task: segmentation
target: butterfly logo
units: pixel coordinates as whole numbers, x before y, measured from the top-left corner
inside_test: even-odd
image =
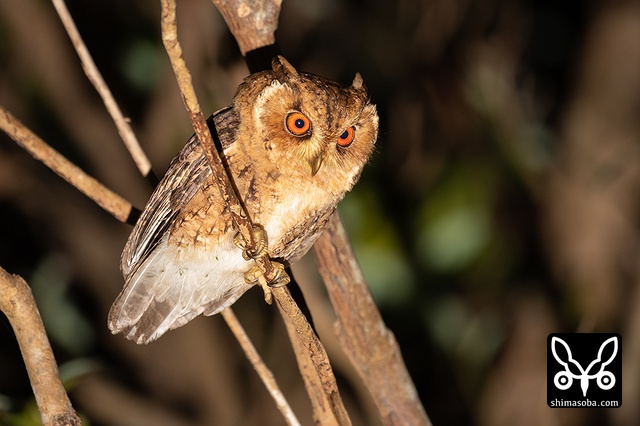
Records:
[[[571,350],[566,342],[559,337],[553,336],[551,342],[551,347],[553,355],[557,362],[564,367],[564,370],[557,373],[554,378],[554,385],[561,390],[565,390],[571,387],[574,379],[579,380],[583,395],[585,398],[589,386],[590,380],[595,379],[599,388],[603,390],[609,390],[615,385],[616,381],[615,376],[610,371],[606,371],[606,367],[613,361],[616,356],[619,349],[618,340],[615,336],[608,339],[602,343],[598,351],[597,358],[590,363],[586,368],[582,367],[579,362],[574,359]],[[603,361],[603,355],[606,347],[612,345],[612,353],[606,361]]]

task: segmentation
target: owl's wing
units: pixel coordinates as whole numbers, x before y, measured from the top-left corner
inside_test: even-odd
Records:
[[[167,171],[158,186],[152,194],[143,212],[137,222],[124,248],[121,259],[121,268],[126,280],[136,269],[142,265],[165,235],[169,232],[176,218],[193,197],[203,183],[211,174],[206,158],[194,134],[182,150],[172,161]],[[237,114],[232,107],[226,107],[216,112],[207,120],[216,142],[220,142],[219,150],[226,150],[235,140],[235,130],[237,126]],[[216,128],[211,125],[215,120]]]
[[[210,176],[211,171],[195,137],[192,137],[181,151],[172,161],[166,173],[160,183],[151,196],[135,226],[124,248],[121,259],[121,267],[125,280],[137,270],[153,252],[161,240],[170,230],[172,225],[181,211],[189,202],[202,184]]]
[[[126,243],[121,260],[121,267],[125,280],[125,286],[113,305],[109,314],[109,328],[114,332],[125,332],[128,338],[146,343],[158,337],[169,329],[183,325],[197,315],[212,308],[207,303],[217,301],[226,305],[231,303],[245,291],[233,295],[211,293],[201,280],[194,277],[177,282],[170,282],[170,277],[181,275],[182,271],[164,271],[164,265],[160,274],[157,270],[161,258],[170,258],[179,254],[169,251],[167,242],[172,226],[180,214],[211,174],[206,158],[194,135],[172,162],[157,188],[152,195]],[[235,130],[237,126],[237,114],[232,107],[227,107],[213,114],[208,121],[210,126],[212,121],[216,122],[218,149],[221,151],[229,147],[235,139]],[[233,268],[232,262],[227,262],[226,267]],[[228,275],[228,271],[221,271],[219,275]],[[240,279],[235,281],[244,284],[241,274]]]

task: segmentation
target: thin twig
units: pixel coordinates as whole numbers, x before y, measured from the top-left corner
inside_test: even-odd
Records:
[[[0,310],[5,313],[15,333],[28,374],[44,426],[76,426],[81,424],[80,418],[76,415],[59,376],[58,368],[38,310],[28,284],[19,276],[10,274],[0,267]]]
[[[319,271],[325,284],[337,317],[335,332],[342,347],[372,395],[381,417],[385,425],[393,425],[422,426],[431,424],[420,402],[414,384],[406,369],[397,343],[391,331],[387,329],[375,304],[349,244],[339,214],[335,213],[330,221],[330,225],[314,244],[314,251]]]
[[[291,408],[279,387],[272,372],[265,364],[238,320],[231,308],[227,308],[221,312],[221,314],[251,363],[268,390],[288,425],[295,426],[300,424],[295,414]]]
[[[234,226],[242,236],[249,250],[255,252],[257,242],[252,225],[230,182],[216,149],[193,87],[191,76],[183,57],[177,35],[176,0],[161,0],[162,8],[161,26],[163,43],[168,54],[188,113],[196,134],[204,151],[216,183],[222,198],[229,210]],[[273,282],[276,277],[276,271],[267,255],[254,260],[262,270],[267,283]]]
[[[150,161],[142,149],[128,121],[122,113],[110,90],[94,62],[65,4],[64,0],[52,0],[54,6],[64,26],[81,61],[82,67],[86,75],[101,97],[106,108],[111,116],[124,143],[140,172],[144,177],[148,176],[151,171],[151,165]]]
[[[185,105],[191,119],[194,129],[206,155],[213,175],[222,197],[230,212],[235,227],[240,233],[251,250],[255,250],[255,238],[252,225],[230,182],[229,177],[223,167],[214,145],[207,125],[198,103],[189,72],[185,63],[177,36],[176,5],[175,0],[161,0],[162,8],[162,38],[176,76]],[[310,358],[301,368],[317,421],[322,407],[327,406],[339,425],[349,425],[350,421],[341,399],[329,360],[323,346],[286,288],[279,287],[270,289],[277,301],[288,327],[293,326],[305,350],[301,353],[296,350],[296,356]],[[264,273],[264,277],[267,282],[272,282],[274,275],[274,269],[269,258],[265,256],[255,260]],[[322,385],[322,392],[318,393],[312,391],[310,383],[319,381]]]
[[[0,105],[0,128],[36,159],[44,164],[120,221],[126,222],[132,210],[131,204],[79,168],[33,133],[11,114]]]

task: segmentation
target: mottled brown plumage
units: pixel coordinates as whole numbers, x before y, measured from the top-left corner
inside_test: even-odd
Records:
[[[378,117],[358,74],[349,88],[314,75],[298,72],[282,57],[274,59],[273,70],[251,75],[240,85],[231,105],[215,113],[213,118],[222,144],[224,160],[252,221],[263,226],[268,236],[268,253],[271,258],[287,263],[295,262],[306,253],[324,228],[336,205],[356,182],[373,149],[377,135]],[[126,284],[109,313],[109,329],[139,343],[148,343],[169,330],[185,324],[199,314],[212,315],[229,306],[251,286],[243,278],[254,262],[247,262],[233,242],[235,232],[199,144],[193,137],[174,160],[141,215],[124,249],[121,265]]]

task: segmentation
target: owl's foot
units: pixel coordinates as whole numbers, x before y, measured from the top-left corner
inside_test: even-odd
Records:
[[[248,271],[244,275],[245,282],[251,285],[259,284],[262,288],[264,292],[266,303],[272,304],[272,299],[271,288],[279,287],[285,285],[291,281],[285,270],[284,265],[278,262],[271,262],[274,269],[272,277],[269,280],[265,275],[260,267],[254,266]],[[234,237],[233,241],[235,245],[241,249],[245,260],[257,259],[265,257],[268,257],[268,243],[267,234],[265,230],[261,225],[253,224],[253,231],[256,242],[255,249],[250,249],[249,245],[243,237],[241,233],[237,233]]]
[[[266,230],[261,225],[253,224],[253,231],[256,242],[255,249],[251,250],[250,244],[246,242],[241,233],[239,232],[234,236],[233,240],[234,244],[242,250],[243,259],[247,260],[256,259],[267,255],[268,242]]]
[[[244,279],[246,283],[252,285],[259,284],[263,289],[265,300],[268,304],[272,304],[272,297],[271,288],[284,286],[290,282],[290,278],[286,272],[283,264],[278,262],[272,261],[272,264],[274,268],[274,277],[268,282],[261,268],[256,265],[244,274]]]

